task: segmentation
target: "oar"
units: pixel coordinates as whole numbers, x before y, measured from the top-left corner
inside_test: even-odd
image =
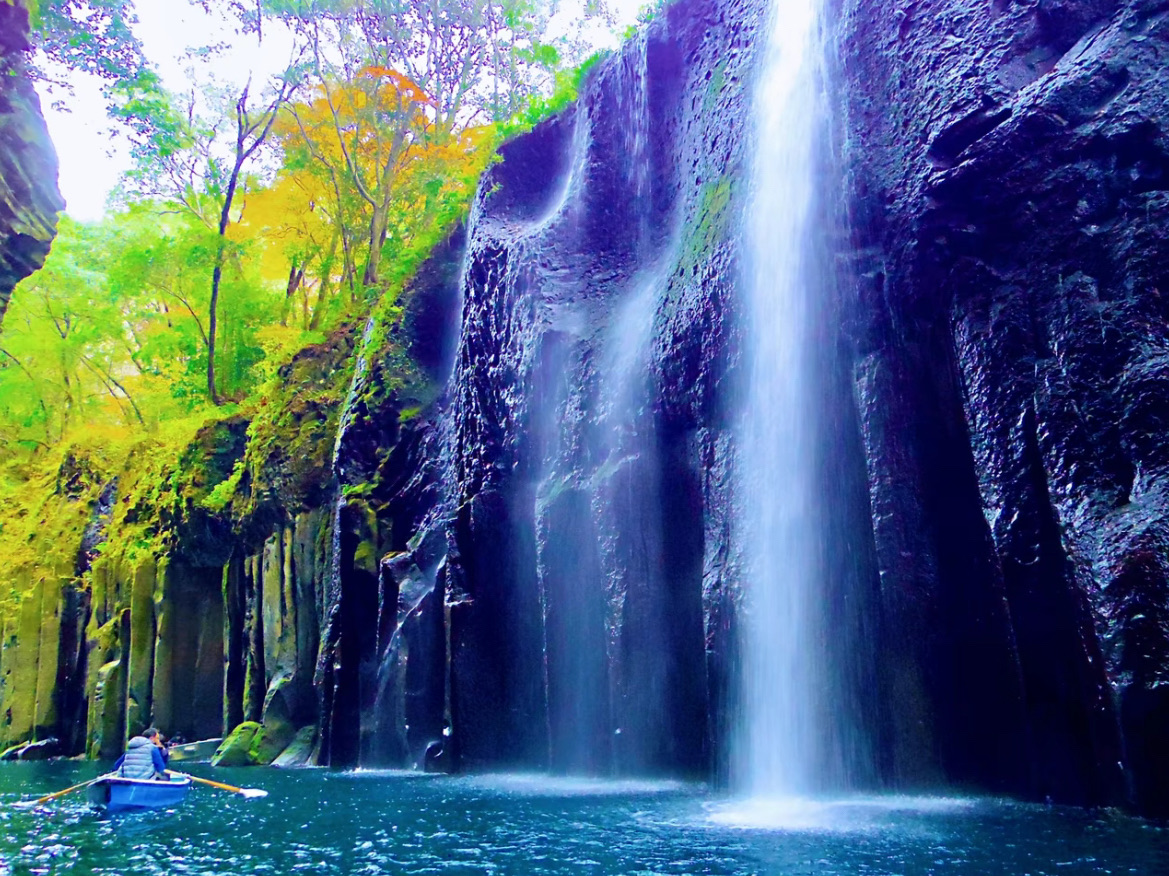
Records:
[[[184,775],[196,782],[241,795],[248,798],[253,798],[264,797],[268,795],[268,790],[253,788],[243,788],[198,777],[190,774],[180,773],[175,773],[178,775]]]
[[[19,801],[14,805],[25,807],[32,807],[37,806],[80,789],[87,787],[97,781],[97,778],[75,785],[66,789],[40,798],[32,801]]]

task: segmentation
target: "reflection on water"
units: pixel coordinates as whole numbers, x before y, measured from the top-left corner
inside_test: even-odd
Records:
[[[178,810],[107,817],[90,811],[77,793],[35,812],[11,807],[23,795],[42,795],[96,775],[95,765],[57,764],[0,764],[0,874],[199,874],[205,876],[324,874],[707,874],[734,876],[945,874],[949,876],[1061,876],[1169,873],[1169,830],[1115,814],[955,798],[863,797],[833,800],[730,800],[716,798],[700,786],[655,781],[604,781],[525,774],[449,778],[397,772],[330,773],[326,771],[218,770],[214,778],[270,790],[268,798],[248,800],[200,786]]]

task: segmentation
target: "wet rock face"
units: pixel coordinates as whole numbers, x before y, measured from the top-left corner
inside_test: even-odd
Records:
[[[845,0],[834,5],[841,169],[840,298],[824,307],[824,489],[834,513],[824,538],[841,724],[869,740],[859,781],[904,787],[964,785],[1074,802],[1125,802],[1153,812],[1166,806],[1164,674],[1169,653],[1164,506],[1165,269],[1166,105],[1161,84],[1168,16],[1156,4],[1131,2],[916,3],[895,7]],[[447,713],[455,734],[449,749],[471,767],[511,762],[600,771],[719,771],[734,716],[741,558],[734,556],[734,418],[739,397],[738,231],[750,137],[748,79],[761,11],[757,5],[682,3],[599,72],[574,109],[507,147],[483,188],[468,237],[461,336],[450,392],[448,548],[441,574],[448,610]],[[645,301],[638,292],[648,276],[658,290]]]
[[[707,774],[720,721],[709,721],[706,604],[729,586],[714,544],[704,543],[705,497],[727,498],[707,485],[703,462],[726,427],[737,259],[731,218],[743,197],[749,72],[760,14],[755,3],[697,1],[678,4],[592,76],[575,107],[507,146],[483,184],[468,237],[460,343],[451,384],[453,547],[444,569],[450,618],[450,712],[454,746],[462,766],[537,765],[572,771]]]
[[[1080,802],[1120,801],[1130,781],[1135,804],[1146,811],[1169,811],[1169,758],[1155,740],[1169,732],[1169,610],[1166,415],[1169,255],[1169,103],[1164,74],[1169,57],[1169,14],[1162,3],[1088,0],[1014,3],[931,2],[900,6],[845,2],[841,40],[848,188],[854,230],[848,325],[865,434],[878,553],[887,582],[916,582],[910,600],[888,588],[886,607],[924,628],[978,587],[986,594],[982,612],[955,617],[971,651],[950,654],[954,669],[922,687],[952,683],[962,662],[1013,645],[1018,684],[998,694],[1031,776],[1008,769],[1004,779],[1029,793]],[[948,645],[911,646],[905,664],[927,660]],[[956,707],[934,695],[939,723]]]
[[[28,13],[21,2],[0,4],[0,324],[14,286],[42,265],[56,231],[57,214],[64,206],[57,188],[57,159],[41,115],[39,100],[28,78],[24,55],[27,49]]]
[[[406,317],[386,338],[345,336],[311,354],[332,369],[356,349],[357,373],[343,406],[334,392],[287,407],[293,430],[275,430],[247,475],[248,512],[232,527],[193,499],[177,511],[175,552],[166,561],[94,559],[89,594],[40,583],[4,635],[30,645],[5,654],[5,677],[31,679],[3,706],[13,742],[69,724],[88,696],[87,750],[110,756],[154,715],[190,736],[263,725],[266,761],[291,739],[287,762],[415,766],[436,770],[545,767],[570,772],[723,776],[736,718],[744,558],[737,555],[735,422],[741,402],[740,226],[751,159],[750,92],[764,4],[749,0],[682,0],[593,74],[576,106],[508,145],[484,182],[469,226],[433,256],[405,297]],[[1147,812],[1169,812],[1169,394],[1169,90],[1169,9],[1139,0],[937,0],[898,4],[837,0],[831,15],[836,43],[840,201],[820,205],[835,244],[839,296],[823,304],[818,472],[824,498],[824,616],[835,748],[857,762],[839,765],[859,786],[909,788],[969,787],[1079,803],[1129,803]],[[201,435],[194,488],[210,490],[232,472],[249,439],[242,419]],[[100,507],[65,580],[86,571],[103,526]],[[305,357],[290,364],[288,378],[317,367]],[[81,475],[62,468],[62,491]]]

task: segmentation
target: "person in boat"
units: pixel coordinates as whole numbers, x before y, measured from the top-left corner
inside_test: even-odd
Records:
[[[120,777],[136,779],[158,779],[169,780],[167,769],[167,754],[158,730],[152,727],[144,731],[142,735],[131,738],[127,744],[125,753],[115,762],[114,771]]]

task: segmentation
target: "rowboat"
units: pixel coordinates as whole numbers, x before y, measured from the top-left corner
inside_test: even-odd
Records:
[[[217,749],[222,742],[222,738],[214,738],[169,746],[169,752],[168,763],[182,762],[209,762]]]
[[[133,809],[158,808],[175,806],[183,802],[189,792],[192,782],[191,776],[178,774],[172,775],[169,780],[147,780],[124,778],[111,773],[100,777],[90,784],[87,791],[89,802],[95,806],[102,807],[111,812]]]

